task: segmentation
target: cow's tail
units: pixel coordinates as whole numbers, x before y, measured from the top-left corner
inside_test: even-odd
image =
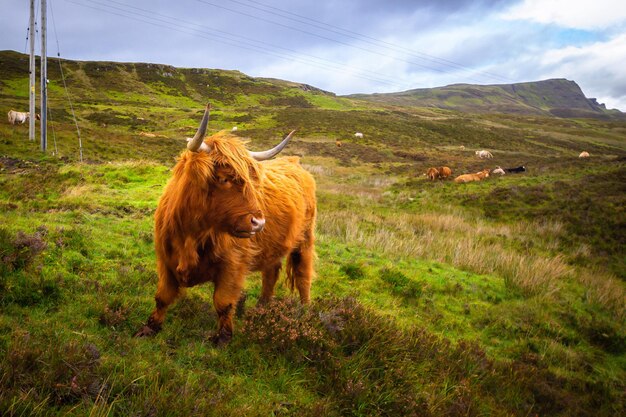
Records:
[[[314,274],[313,264],[316,257],[314,249],[314,239],[312,231],[305,232],[305,239],[299,246],[293,249],[287,257],[286,268],[286,284],[292,292],[297,288],[300,292],[302,287],[309,287]],[[315,227],[312,223],[311,228]]]

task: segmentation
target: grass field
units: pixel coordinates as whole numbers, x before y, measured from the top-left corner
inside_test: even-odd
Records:
[[[66,63],[86,160],[79,163],[76,127],[61,93],[51,96],[51,126],[47,154],[27,139],[27,126],[0,126],[0,414],[10,416],[166,416],[203,415],[386,416],[614,416],[626,414],[626,296],[625,291],[626,123],[617,121],[464,114],[435,109],[389,106],[336,97],[276,80],[256,80],[236,72],[106,63]],[[283,285],[278,286],[276,301],[259,309],[255,306],[261,290],[260,275],[252,274],[246,282],[247,302],[235,321],[235,336],[228,346],[216,349],[209,340],[217,326],[210,285],[192,288],[168,313],[162,333],[151,339],[131,338],[153,308],[157,277],[152,232],[155,207],[175,160],[198,125],[206,99],[213,102],[210,131],[236,126],[254,151],[270,145],[293,127],[299,132],[284,153],[299,156],[318,183],[317,261],[312,304],[303,308]],[[455,174],[524,164],[529,171],[469,184],[427,180],[423,174],[429,166],[448,165]],[[0,102],[3,109],[27,107],[18,56],[0,68]],[[473,151],[485,148],[494,153],[494,160],[477,160]],[[576,157],[582,149],[592,154],[586,161]]]

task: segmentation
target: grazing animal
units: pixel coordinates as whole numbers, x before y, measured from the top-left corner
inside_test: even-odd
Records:
[[[11,109],[8,113],[8,119],[9,123],[13,125],[26,123],[25,122],[30,118],[30,113],[28,112],[19,112],[12,110]],[[40,120],[40,115],[36,113],[36,120]]]
[[[465,146],[464,145],[460,145],[459,149],[461,150],[465,150]]]
[[[359,132],[357,132],[353,135],[357,138],[363,138],[363,133]]]
[[[586,158],[590,157],[590,154],[586,151],[584,151],[580,153],[579,158]]]
[[[338,140],[337,139],[335,143],[337,147],[342,147],[342,143]]]
[[[481,158],[481,159],[486,158],[493,158],[493,156],[489,151],[485,150],[478,150],[480,151],[475,151],[475,154]]]
[[[509,168],[504,168],[504,171],[508,173],[519,173],[527,171],[525,166],[517,166],[519,167]]]
[[[426,175],[427,176],[429,180],[434,180],[438,178],[439,178],[439,172],[437,168],[432,167],[427,170]]]
[[[238,130],[238,128],[239,127],[236,126],[232,127],[233,128],[230,130],[234,132]]]
[[[452,175],[452,171],[449,167],[443,166],[439,167],[438,166],[437,170],[439,174],[439,178],[441,179],[445,179]]]
[[[456,183],[464,183],[476,181],[480,181],[485,178],[489,177],[489,171],[490,170],[486,169],[473,174],[463,174],[455,178],[454,181]]]
[[[493,170],[492,173],[493,174],[505,175],[505,171],[499,166],[497,166],[496,169]]]
[[[161,328],[168,306],[174,302],[184,289],[210,281],[214,283],[213,304],[218,316],[218,332],[212,339],[217,345],[228,343],[233,333],[233,316],[244,285],[245,276],[252,271],[262,271],[261,303],[268,302],[273,295],[283,258],[287,256],[286,271],[288,287],[297,289],[302,303],[309,303],[311,281],[313,277],[314,233],[316,214],[315,179],[299,165],[298,157],[286,157],[270,160],[286,146],[295,131],[291,132],[280,144],[269,150],[261,152],[249,152],[241,140],[228,132],[219,132],[205,139],[210,110],[208,104],[197,132],[178,159],[171,178],[160,199],[155,214],[154,238],[157,262],[158,281],[155,299],[157,305],[145,324],[134,336],[138,337],[155,335]]]

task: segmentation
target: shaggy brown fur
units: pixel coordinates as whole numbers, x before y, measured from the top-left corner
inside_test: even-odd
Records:
[[[449,167],[443,166],[437,168],[433,167],[432,167],[428,169],[426,174],[429,180],[441,179],[445,179],[449,177],[452,173],[452,171]]]
[[[316,215],[315,181],[311,175],[300,166],[297,157],[284,157],[259,163],[251,158],[243,142],[229,133],[221,132],[204,140],[211,148],[210,152],[183,152],[174,168],[173,176],[164,191],[155,214],[155,244],[159,279],[155,298],[156,306],[145,325],[135,336],[148,336],[160,331],[167,309],[185,288],[211,281],[215,286],[213,300],[219,319],[217,336],[213,340],[219,344],[228,343],[233,333],[233,314],[241,293],[246,275],[252,271],[261,271],[263,278],[260,302],[266,302],[272,297],[283,259],[287,255],[287,274],[289,287],[297,289],[303,303],[310,302],[310,287],[313,276],[314,246],[314,231]],[[254,233],[251,223],[265,218],[265,227],[258,233]]]
[[[439,172],[437,168],[432,167],[427,170],[426,174],[429,180],[434,180],[438,178],[439,178]]]
[[[437,169],[439,176],[440,179],[445,179],[452,175],[452,171],[449,167],[445,166],[440,166],[442,167],[438,167]]]

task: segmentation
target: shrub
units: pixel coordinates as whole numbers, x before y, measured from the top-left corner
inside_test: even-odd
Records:
[[[99,323],[104,326],[114,328],[119,325],[123,323],[127,320],[130,308],[121,301],[119,300],[114,300],[105,307],[99,318]]]
[[[300,363],[310,361],[325,361],[330,359],[329,355],[332,348],[332,342],[327,339],[322,331],[322,325],[314,310],[308,308],[293,299],[275,300],[264,306],[251,310],[245,317],[241,332],[253,342],[263,345],[266,350],[284,355],[291,360]]]
[[[0,245],[1,271],[3,275],[9,272],[22,269],[32,262],[34,258],[44,250],[47,245],[43,238],[47,232],[45,228],[42,228],[33,234],[29,234],[19,231],[14,237],[5,228],[0,228]]]

